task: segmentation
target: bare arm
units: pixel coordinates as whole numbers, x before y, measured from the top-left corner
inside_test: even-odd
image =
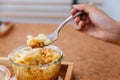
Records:
[[[75,18],[74,20],[75,24],[75,26],[74,26],[76,30],[80,31],[88,35],[101,40],[116,44],[120,44],[120,21],[119,23],[106,14],[106,13],[99,9],[93,6],[91,6],[87,4],[82,4],[80,5],[74,5],[72,11],[71,9],[71,13],[73,16],[76,12],[81,11],[83,11],[88,14],[88,16],[86,20],[81,20],[80,16]]]

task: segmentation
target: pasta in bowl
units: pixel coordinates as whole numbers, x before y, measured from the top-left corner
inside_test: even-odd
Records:
[[[61,64],[61,61],[63,57],[63,52],[57,47],[52,45],[48,45],[50,46],[47,46],[43,48],[36,48],[32,49],[32,48],[28,46],[24,46],[19,48],[15,50],[9,55],[9,59],[12,64],[17,80],[35,80],[33,79],[38,80],[56,80],[58,76]]]

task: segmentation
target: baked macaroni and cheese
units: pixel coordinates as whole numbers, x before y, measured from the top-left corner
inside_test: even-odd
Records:
[[[63,52],[58,48],[54,46],[48,44],[52,43],[51,42],[51,40],[50,40],[43,34],[39,34],[38,36],[34,37],[32,35],[28,35],[27,38],[28,38],[27,43],[30,46],[27,46],[20,48],[17,49],[9,55],[9,59],[13,66],[13,67],[17,80],[55,80],[57,79],[60,68],[61,62],[63,56]]]
[[[52,41],[51,40],[47,38],[48,37],[43,34],[39,34],[38,36],[34,37],[31,35],[29,35],[27,36],[28,40],[27,39],[27,44],[33,48],[42,47],[43,47],[52,43]]]
[[[58,76],[60,68],[61,62],[61,60],[63,56],[63,54],[61,50],[59,50],[59,48],[58,48],[54,46],[50,45],[49,46],[42,48],[33,48],[33,49],[30,47],[23,47],[18,49],[13,52],[14,53],[10,55],[9,58],[13,65],[13,67],[17,80],[56,80]],[[56,48],[58,49],[56,50],[55,48]]]
[[[61,54],[60,56],[60,53],[54,50],[47,48],[34,48],[34,49],[19,51],[21,52],[15,52],[14,56],[12,58],[13,61],[18,64],[31,65],[42,65],[50,63],[60,58]]]

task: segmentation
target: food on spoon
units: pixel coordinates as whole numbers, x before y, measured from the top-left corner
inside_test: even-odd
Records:
[[[30,48],[38,48],[39,47],[40,48],[48,45],[52,43],[52,41],[48,38],[47,37],[47,36],[43,34],[39,34],[38,36],[34,37],[32,35],[28,35],[27,38],[28,39],[27,42],[28,45],[32,47]]]

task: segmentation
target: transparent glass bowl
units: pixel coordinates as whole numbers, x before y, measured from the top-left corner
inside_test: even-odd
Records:
[[[9,80],[10,78],[10,72],[7,67],[6,67],[2,65],[0,65],[0,80]]]
[[[41,65],[37,66],[39,65],[31,66],[23,65],[15,63],[12,59],[12,56],[13,58],[15,52],[18,52],[24,50],[28,50],[26,51],[30,50],[30,47],[26,46],[20,47],[14,50],[9,56],[9,60],[11,63],[13,67],[14,72],[17,80],[56,80],[58,76],[61,64],[61,61],[63,57],[63,53],[58,47],[51,45],[48,46],[44,48],[49,48],[57,51],[61,54],[60,58],[59,58],[56,60],[50,63],[43,65],[39,66]]]

